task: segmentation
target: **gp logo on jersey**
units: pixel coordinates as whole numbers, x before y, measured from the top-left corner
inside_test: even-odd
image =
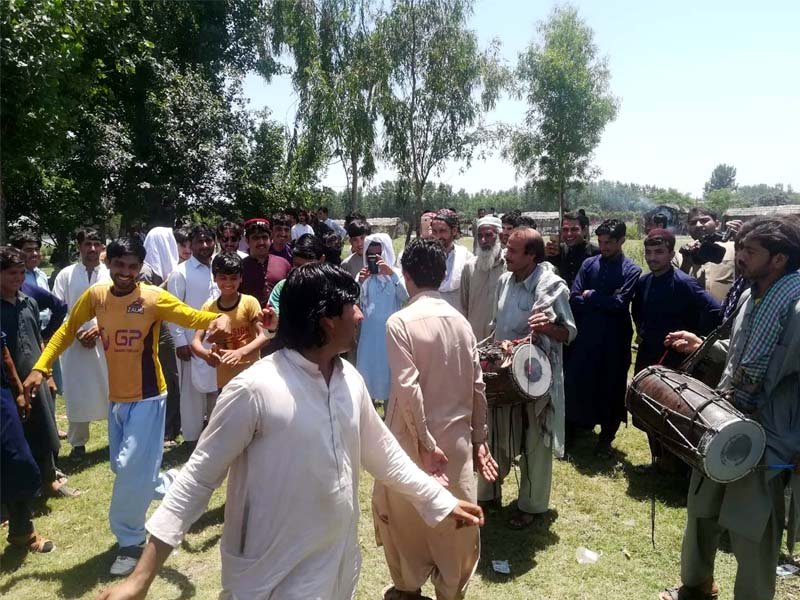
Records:
[[[143,298],[139,298],[127,306],[126,312],[129,314],[144,314]]]
[[[144,335],[140,330],[132,329],[119,329],[114,332],[114,339],[115,351],[130,352],[134,351],[133,348]],[[109,350],[111,343],[110,337],[102,328],[100,333],[104,350]]]

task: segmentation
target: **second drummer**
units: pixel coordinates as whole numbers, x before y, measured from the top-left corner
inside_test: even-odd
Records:
[[[544,259],[544,241],[537,230],[520,226],[511,232],[506,249],[507,273],[503,274],[498,283],[494,338],[496,342],[526,338],[533,332],[534,340],[546,352],[551,363],[553,378],[549,396],[539,401],[492,408],[489,417],[489,441],[492,454],[499,464],[499,477],[494,485],[479,480],[478,499],[482,502],[500,501],[502,479],[509,473],[512,459],[521,454],[521,479],[517,511],[508,523],[513,530],[530,526],[537,515],[548,511],[552,476],[552,455],[563,456],[564,418],[564,393],[562,359],[562,344],[572,341],[577,332],[569,301],[569,291],[564,281],[551,271],[542,268],[540,264]]]

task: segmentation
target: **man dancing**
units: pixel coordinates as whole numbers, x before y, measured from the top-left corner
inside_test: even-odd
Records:
[[[93,285],[77,299],[67,320],[53,336],[23,384],[27,396],[39,386],[55,361],[69,345],[82,324],[96,317],[108,367],[108,431],[111,469],[116,474],[109,511],[110,526],[119,544],[118,554],[111,568],[111,575],[126,575],[132,571],[145,541],[144,523],[147,509],[152,499],[162,497],[171,480],[170,475],[159,473],[163,451],[166,387],[158,359],[158,335],[162,319],[190,328],[208,328],[212,334],[219,330],[230,335],[230,322],[227,316],[193,310],[162,289],[136,282],[146,253],[139,237],[115,241],[107,247],[107,255],[110,265],[111,282]],[[83,383],[88,386],[97,386],[104,382],[88,380]]]
[[[445,253],[438,242],[415,239],[405,250],[402,260],[403,276],[411,298],[408,306],[392,315],[386,324],[388,354],[393,376],[386,424],[406,452],[422,469],[444,476],[449,482],[449,491],[459,499],[474,502],[477,496],[474,469],[490,482],[495,479],[497,466],[491,457],[486,442],[487,405],[476,340],[466,319],[443,299],[437,290],[445,274]],[[383,546],[394,585],[384,595],[385,600],[418,599],[422,585],[431,576],[439,600],[463,598],[479,557],[479,532],[474,528],[460,529],[451,521],[430,529],[407,497],[377,482],[373,494],[373,515],[379,544]]]
[[[353,596],[360,568],[358,536],[358,494],[360,466],[409,499],[430,527],[449,517],[474,526],[484,520],[479,507],[456,499],[410,460],[373,408],[366,386],[352,365],[338,356],[353,345],[356,329],[362,315],[357,305],[359,286],[345,271],[321,262],[293,269],[283,288],[278,337],[285,346],[234,378],[224,389],[198,446],[147,525],[151,537],[139,564],[128,580],[102,594],[102,600],[143,597],[164,561],[203,512],[214,490],[229,476],[221,548],[223,598],[348,599]]]

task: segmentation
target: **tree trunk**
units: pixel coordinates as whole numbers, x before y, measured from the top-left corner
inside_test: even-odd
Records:
[[[422,211],[422,199],[424,188],[424,184],[414,183],[414,200],[410,210],[410,219],[408,231],[406,237],[405,245],[407,246],[414,231],[418,230]]]
[[[349,211],[352,212],[357,209],[358,179],[358,168],[359,158],[357,152],[353,151],[351,154],[351,172],[350,191]]]

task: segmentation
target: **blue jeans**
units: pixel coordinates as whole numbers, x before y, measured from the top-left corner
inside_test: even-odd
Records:
[[[112,532],[116,537],[120,548],[139,545],[145,541],[145,522],[147,510],[152,500],[162,498],[172,480],[160,472],[163,450],[163,440],[165,424],[166,395],[126,403],[110,403],[109,409],[108,430],[111,470],[116,474],[109,511],[109,521]]]

